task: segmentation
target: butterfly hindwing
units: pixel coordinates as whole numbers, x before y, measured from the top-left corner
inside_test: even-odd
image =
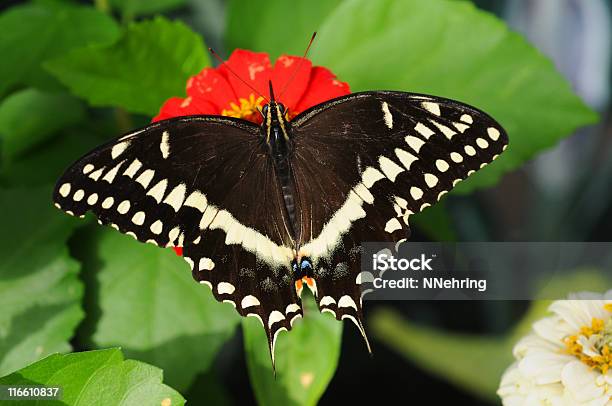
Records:
[[[237,245],[227,245],[226,235],[219,230],[205,230],[201,240],[184,248],[184,258],[192,267],[192,273],[195,280],[210,287],[217,300],[231,303],[241,316],[259,318],[267,334],[273,364],[274,362],[274,348],[279,332],[291,330],[296,319],[302,316],[301,298],[296,294],[293,276],[288,268],[279,263],[275,266],[261,260],[254,254]]]

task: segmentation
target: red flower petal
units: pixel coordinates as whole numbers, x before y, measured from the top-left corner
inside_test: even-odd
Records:
[[[212,68],[205,68],[198,74],[190,78],[187,83],[187,94],[194,100],[198,101],[203,100],[212,103],[217,107],[216,112],[211,114],[220,114],[224,109],[228,109],[231,102],[236,102],[237,98],[230,84],[223,75]]]
[[[350,90],[348,84],[337,80],[335,75],[329,70],[327,68],[315,66],[311,71],[311,75],[309,85],[303,97],[297,104],[295,110],[299,112],[303,111],[313,106],[333,98],[349,94]]]
[[[154,122],[166,119],[180,116],[199,115],[204,115],[208,114],[213,115],[219,114],[217,108],[211,103],[205,100],[195,99],[188,97],[184,99],[176,97],[174,97],[167,100],[162,107],[158,115],[153,118],[152,122]]]
[[[223,65],[218,67],[218,72],[225,76],[231,85],[237,98],[233,98],[235,103],[238,98],[247,98],[251,94],[256,94],[253,90],[234,75],[228,71],[228,67],[242,79],[247,82],[263,96],[268,96],[268,83],[271,73],[271,67],[268,54],[264,53],[258,53],[240,49],[236,49],[230,56],[226,63],[227,67]]]
[[[183,256],[183,247],[172,247],[172,250],[177,254],[175,255],[182,256]]]
[[[308,86],[311,74],[312,64],[308,59],[292,56],[282,55],[277,59],[272,72],[272,81],[276,95],[280,101],[291,111],[295,110],[297,104],[304,94]]]
[[[183,103],[184,99],[177,97],[173,97],[166,100],[160,109],[158,114],[152,120],[152,122],[160,121],[166,119],[174,117],[180,115],[179,110],[180,112],[180,105]]]

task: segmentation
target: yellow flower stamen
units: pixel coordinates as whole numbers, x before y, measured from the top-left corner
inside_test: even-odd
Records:
[[[602,319],[594,318],[593,317],[591,327],[585,326],[581,327],[581,334],[587,337],[590,337],[591,335],[599,333],[603,331],[604,326],[604,322]]]
[[[565,349],[566,353],[574,356],[593,369],[599,370],[604,376],[612,367],[612,319],[607,321],[597,318],[593,318],[591,322],[591,326],[582,326],[579,334],[569,336],[564,339]],[[588,339],[590,349],[586,352],[581,343]]]
[[[238,118],[247,119],[252,119],[254,114],[259,114],[258,110],[262,107],[264,99],[262,96],[256,98],[254,94],[250,94],[248,99],[243,98],[239,98],[240,106],[233,102],[230,102],[230,109],[223,109],[222,114],[224,116],[234,117]]]
[[[612,312],[612,303],[608,303],[604,304],[604,309],[610,312]]]

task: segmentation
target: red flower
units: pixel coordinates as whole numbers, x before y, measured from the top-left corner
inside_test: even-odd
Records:
[[[309,108],[324,101],[351,93],[348,84],[337,80],[334,74],[326,68],[313,65],[308,59],[284,55],[279,57],[272,67],[268,54],[236,49],[224,65],[214,68],[205,68],[198,74],[190,78],[187,83],[187,98],[172,97],[166,101],[153,121],[157,121],[179,116],[196,115],[221,115],[242,118],[260,124],[263,120],[258,110],[265,104],[264,98],[260,96],[229,71],[229,68],[263,95],[268,96],[268,80],[272,81],[277,100],[285,105],[289,119]],[[173,248],[178,255],[182,255],[182,247]]]
[[[205,68],[198,74],[190,78],[187,83],[187,98],[172,97],[166,101],[153,121],[157,121],[179,116],[203,114],[239,117],[260,124],[263,120],[257,109],[263,107],[265,100],[230,72],[229,68],[263,95],[268,96],[268,81],[271,80],[278,100],[288,109],[289,118],[315,105],[330,99],[351,93],[348,84],[337,80],[334,74],[326,68],[313,65],[308,59],[284,55],[279,57],[272,67],[268,54],[236,49],[224,65],[214,68]]]

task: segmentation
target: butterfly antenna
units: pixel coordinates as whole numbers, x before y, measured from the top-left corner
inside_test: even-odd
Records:
[[[292,82],[299,71],[312,45],[317,33],[314,31],[304,53],[292,75],[288,81],[285,84],[278,98],[282,97],[282,96],[287,89],[289,84]]]
[[[220,63],[222,65],[233,75],[245,85],[255,92],[258,95],[263,98],[266,102],[267,103],[269,103],[269,99],[262,94],[250,84],[243,79],[227,65],[227,64],[210,46],[208,49],[209,51]]]

